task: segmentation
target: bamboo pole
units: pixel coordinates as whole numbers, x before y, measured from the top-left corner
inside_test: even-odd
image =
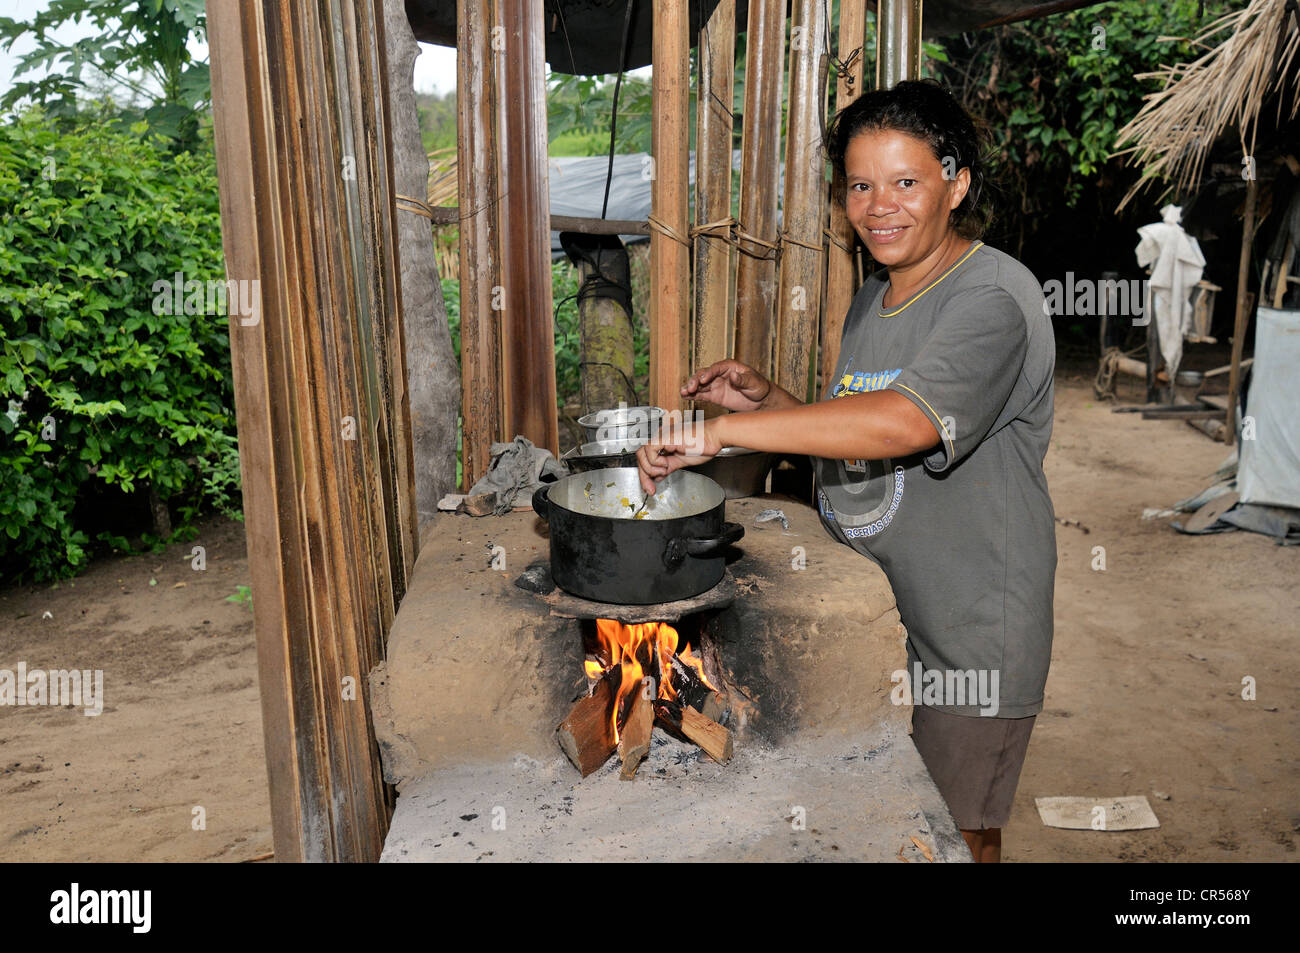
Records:
[[[777,291],[777,272],[773,247],[777,242],[777,210],[780,150],[781,99],[786,11],[786,0],[749,0],[739,213],[740,228],[763,242],[741,241],[737,265],[735,321],[735,358],[770,377],[772,373],[772,333]]]
[[[497,227],[503,308],[501,314],[501,405],[504,440],[520,435],[559,456],[550,250],[544,41],[545,13],[542,0],[497,0],[500,49],[493,48],[498,115],[499,201]],[[471,161],[482,161],[482,155],[470,157]]]
[[[689,5],[687,0],[661,0],[654,9],[652,154],[654,162],[652,185],[652,219],[659,224],[652,230],[650,256],[650,403],[671,410],[682,406],[680,391],[689,369],[689,285],[690,277],[688,236],[689,116],[689,64],[690,60]]]
[[[1225,440],[1235,440],[1237,433],[1235,415],[1240,385],[1240,372],[1250,309],[1247,304],[1250,255],[1254,236],[1257,205],[1257,179],[1252,175],[1247,182],[1242,237],[1240,249],[1236,300],[1229,380],[1229,390],[1225,424]]]
[[[816,354],[816,338],[824,277],[823,229],[826,218],[826,185],[820,128],[826,109],[827,86],[823,40],[829,25],[823,0],[795,0],[792,20],[783,233],[775,351],[776,382],[795,396],[809,398],[809,371]]]
[[[889,89],[902,80],[919,79],[922,50],[922,0],[879,0],[876,19],[877,37],[876,86],[880,89]]]
[[[698,57],[695,214],[697,227],[729,218],[731,205],[734,59],[735,53],[735,0],[721,0],[707,23],[699,31]],[[692,369],[700,369],[731,355],[730,310],[731,246],[720,238],[701,234],[694,241],[694,358]],[[724,412],[714,404],[705,404],[702,409],[706,418]]]
[[[498,192],[496,163],[479,161],[482,156],[492,156],[497,152],[493,116],[491,29],[488,5],[472,0],[458,0],[457,25],[457,62],[458,202],[465,215],[459,218],[459,258],[461,355],[462,478],[464,490],[473,485],[489,468],[491,442],[501,438],[499,392],[500,344],[499,312],[493,310],[494,289],[501,286],[496,247],[496,196]]]
[[[828,244],[827,279],[822,325],[819,332],[820,350],[818,381],[818,396],[823,393],[836,369],[844,322],[857,285],[855,245],[856,236],[844,210],[845,184],[837,174],[831,185],[830,216],[829,231],[834,238]],[[840,11],[838,58],[846,61],[854,50],[865,50],[866,29],[865,0],[841,0]],[[846,74],[837,77],[835,108],[842,111],[863,92],[865,56],[859,53]]]

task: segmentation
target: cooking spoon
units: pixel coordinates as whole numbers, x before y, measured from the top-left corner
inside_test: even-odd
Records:
[[[643,498],[639,507],[634,512],[631,518],[636,519],[646,506],[651,495],[643,492]],[[656,450],[655,455],[655,460],[657,461],[661,455],[661,451]]]

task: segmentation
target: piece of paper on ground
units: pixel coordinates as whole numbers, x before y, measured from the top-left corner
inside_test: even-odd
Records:
[[[1158,828],[1160,825],[1145,796],[1126,796],[1110,798],[1064,797],[1036,797],[1035,802],[1044,826],[1068,829],[1116,831]]]

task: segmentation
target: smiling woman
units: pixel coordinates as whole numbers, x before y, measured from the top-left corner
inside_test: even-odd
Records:
[[[881,269],[859,289],[846,316],[836,370],[820,402],[806,404],[738,361],[721,361],[691,376],[681,394],[734,411],[685,432],[679,427],[637,451],[645,489],[677,468],[703,461],[728,445],[813,456],[820,518],[830,536],[880,565],[890,580],[908,636],[909,671],[919,680],[905,693],[913,705],[913,739],[977,859],[996,861],[1033,722],[1042,705],[1051,644],[1053,584],[1056,559],[1053,509],[1042,468],[1052,425],[1054,342],[1040,284],[1021,263],[979,241],[989,216],[980,138],[968,114],[935,82],[906,82],[864,95],[835,118],[827,136],[827,152],[847,190],[842,199],[849,221]]]

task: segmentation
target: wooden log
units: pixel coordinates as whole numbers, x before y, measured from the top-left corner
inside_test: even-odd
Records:
[[[650,256],[650,364],[649,403],[670,410],[682,407],[680,389],[689,373],[690,247],[686,244],[689,231],[688,204],[689,144],[689,70],[690,56],[689,5],[687,0],[662,0],[654,6],[653,52],[652,183],[652,217],[661,227],[652,228]]]
[[[494,289],[501,286],[497,243],[496,197],[499,193],[496,163],[480,161],[480,157],[497,153],[493,107],[490,5],[469,0],[457,0],[457,58],[458,208],[454,220],[459,228],[462,454],[462,489],[469,489],[490,467],[490,445],[501,435],[500,386],[500,327],[497,313],[492,309]]]
[[[1223,441],[1224,426],[1222,420],[1217,415],[1213,418],[1209,419],[1197,419],[1193,418],[1187,419],[1187,423],[1191,426],[1217,441]]]
[[[618,744],[618,752],[622,762],[620,773],[620,780],[632,780],[641,761],[645,758],[649,751],[654,720],[653,699],[650,693],[644,688],[634,693],[626,722],[623,726]]]
[[[1153,419],[1175,419],[1194,420],[1216,418],[1222,417],[1222,412],[1215,409],[1198,406],[1193,408],[1169,407],[1162,407],[1142,411],[1141,415],[1144,420]]]
[[[818,368],[818,397],[824,392],[836,368],[844,321],[853,296],[857,289],[856,235],[845,213],[846,185],[837,173],[831,185],[829,232],[834,236],[827,248],[827,279],[822,321],[819,329],[820,357]],[[846,62],[855,50],[859,51],[846,74],[837,77],[835,110],[843,110],[863,92],[866,29],[865,2],[849,2],[840,4],[838,59]]]
[[[735,48],[735,0],[721,0],[699,35],[699,65],[697,86],[696,181],[695,207],[697,227],[729,218],[731,206],[734,62]],[[699,234],[694,241],[694,280],[693,369],[698,369],[731,356],[731,309],[730,304],[731,248],[722,235]],[[726,412],[710,403],[701,408],[707,418]]]
[[[772,373],[772,338],[777,289],[777,273],[773,246],[777,241],[777,210],[780,149],[781,99],[786,11],[786,0],[749,0],[739,204],[738,217],[743,231],[761,240],[762,244],[741,239],[737,258],[735,318],[735,358],[770,377]]]
[[[1146,379],[1147,375],[1147,363],[1131,358],[1123,356],[1119,356],[1116,360],[1115,369],[1120,372],[1130,376]]]
[[[820,313],[825,259],[823,251],[826,199],[823,151],[819,132],[826,109],[826,75],[823,37],[828,29],[827,7],[821,0],[794,0],[789,73],[789,94],[782,254],[780,263],[775,348],[775,379],[777,384],[804,401],[821,395],[810,394],[809,368],[816,356],[818,319]]]
[[[683,706],[675,702],[659,700],[654,703],[655,718],[665,727],[695,743],[710,757],[722,764],[731,759],[734,752],[732,737],[728,730],[689,706]]]
[[[547,18],[543,0],[497,0],[502,49],[494,55],[499,135],[496,156],[500,171],[497,232],[501,271],[501,400],[503,438],[508,440],[519,434],[559,456],[551,274],[544,37]],[[467,157],[470,162],[483,162],[483,155]]]
[[[615,678],[606,676],[597,683],[591,695],[579,699],[557,728],[557,740],[564,753],[585,778],[606,762],[616,749],[611,709],[614,704],[614,692]]]
[[[1279,266],[1272,303],[1273,309],[1281,309],[1288,289],[1287,284],[1289,280],[1294,280],[1289,277],[1289,266],[1295,250],[1294,238],[1288,237],[1282,259]]]
[[[674,655],[670,663],[670,681],[682,704],[691,706],[712,720],[721,722],[728,711],[729,703],[727,696],[712,689],[701,679],[694,669],[683,662],[678,656]]]
[[[1240,385],[1240,367],[1243,355],[1245,337],[1253,302],[1253,296],[1248,290],[1250,255],[1254,237],[1257,202],[1257,179],[1252,176],[1247,183],[1242,236],[1240,250],[1229,382],[1229,403],[1225,415],[1225,439],[1235,441],[1236,433],[1235,409]]]
[[[592,237],[565,235],[565,247],[571,256],[578,255],[579,296],[577,301],[581,352],[580,378],[582,414],[618,406],[621,401],[633,407],[640,403],[633,386],[635,344],[630,295],[630,262],[626,249],[617,236]]]
[[[408,371],[417,512],[421,522],[434,518],[439,498],[456,490],[457,419],[461,401],[460,373],[452,346],[443,296],[439,285],[433,236],[427,219],[399,204],[397,219],[405,365]],[[429,161],[422,143],[412,75],[419,49],[401,0],[383,0],[387,61],[387,82],[391,105],[394,191],[399,195],[422,197],[428,193]]]

